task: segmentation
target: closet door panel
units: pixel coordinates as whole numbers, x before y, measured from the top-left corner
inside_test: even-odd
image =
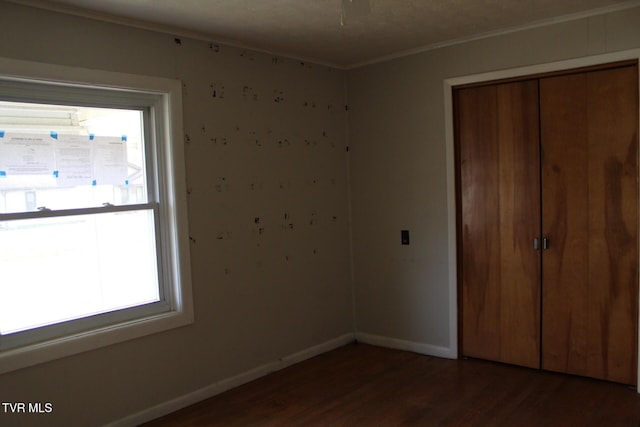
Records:
[[[497,85],[499,166],[500,264],[500,361],[535,368],[540,368],[540,251],[534,248],[534,239],[540,236],[539,146],[538,81],[529,81]]]
[[[499,287],[500,274],[499,269],[499,175],[498,170],[499,154],[497,142],[497,95],[495,86],[458,90],[456,96],[460,185],[460,218],[462,237],[462,266],[461,271],[462,287],[462,349],[465,356],[495,360],[499,359],[500,294]]]
[[[638,271],[637,210],[638,206],[637,159],[638,100],[637,67],[620,68],[541,79],[541,137],[543,153],[543,234],[549,237],[550,246],[543,255],[542,330],[542,367],[547,369],[632,384],[637,380]]]
[[[534,249],[534,238],[539,236],[539,187],[538,96],[537,81],[531,81],[457,90],[457,119],[460,184],[460,228],[462,232],[462,350],[464,355],[539,368],[539,284],[540,252]]]
[[[637,66],[588,73],[587,77],[588,111],[589,193],[589,227],[588,316],[589,346],[587,355],[588,375],[624,383],[635,383],[637,379],[637,311],[638,263],[637,218],[638,194],[637,148],[638,110]]]
[[[548,238],[549,248],[543,252],[542,297],[542,365],[544,369],[583,375],[587,374],[587,290],[584,285],[588,278],[588,164],[587,141],[587,112],[586,75],[580,74],[542,79],[540,83],[540,102],[542,157],[542,189],[543,235]]]

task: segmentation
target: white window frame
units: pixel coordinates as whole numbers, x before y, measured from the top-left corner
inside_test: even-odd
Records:
[[[152,158],[157,180],[152,190],[156,192],[158,221],[157,235],[159,239],[158,252],[161,310],[155,309],[148,313],[138,310],[133,318],[125,309],[110,316],[109,324],[93,323],[89,317],[67,323],[81,325],[78,331],[71,328],[72,332],[35,342],[30,342],[0,350],[0,374],[86,351],[187,325],[194,322],[191,279],[188,228],[186,180],[182,123],[182,83],[177,80],[104,71],[0,58],[0,85],[5,92],[16,93],[13,100],[20,100],[21,94],[31,86],[38,89],[38,95],[25,95],[23,103],[34,100],[68,102],[65,92],[71,94],[69,99],[77,99],[75,94],[80,93],[85,97],[94,93],[122,100],[113,102],[125,108],[141,102],[137,107],[149,109],[152,140],[146,155]],[[94,106],[101,106],[99,98]]]

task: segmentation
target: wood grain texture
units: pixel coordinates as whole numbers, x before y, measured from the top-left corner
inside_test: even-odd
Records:
[[[587,326],[589,333],[589,344],[587,358],[588,376],[635,384],[637,366],[638,240],[637,233],[638,182],[637,150],[638,110],[638,75],[637,66],[587,73],[587,94],[589,173],[588,177],[589,197],[589,242],[588,305]]]
[[[579,74],[542,79],[540,83],[540,106],[542,155],[543,235],[549,238],[550,248],[543,254],[542,305],[542,367],[549,370],[587,375],[587,292],[586,285],[588,277],[588,177],[586,75]]]
[[[458,140],[461,208],[462,260],[462,347],[465,355],[499,361],[500,299],[499,206],[499,153],[497,141],[497,92],[495,87],[484,87],[458,91],[456,95],[457,120],[459,129]]]
[[[534,238],[540,236],[539,197],[539,166],[538,99],[537,80],[459,90],[456,98],[460,185],[460,225],[462,233],[462,348],[465,355],[533,367],[539,367],[539,325],[540,301],[539,290],[540,254],[533,247]]]
[[[612,68],[575,72],[532,80],[461,88],[455,91],[456,124],[459,183],[458,187],[460,251],[462,355],[534,367],[540,365],[545,369],[634,384],[637,380],[638,290],[638,65],[617,64]],[[540,234],[549,239],[550,247],[541,255],[530,251],[532,239]]]
[[[499,274],[500,300],[499,361],[530,367],[540,367],[540,251],[533,248],[534,238],[540,237],[539,140],[538,94],[538,82],[534,80],[497,85],[497,113],[499,160],[499,231],[500,249]]]
[[[354,343],[280,371],[146,424],[150,427],[222,426],[227,427],[272,426],[523,426],[620,426],[637,427],[640,422],[640,399],[634,390],[618,384],[477,360],[448,360]]]
[[[541,84],[541,132],[543,152],[543,233],[550,238],[551,248],[543,256],[542,342],[543,368],[632,384],[637,382],[638,263],[637,212],[638,207],[637,132],[638,127],[637,66],[542,79]]]

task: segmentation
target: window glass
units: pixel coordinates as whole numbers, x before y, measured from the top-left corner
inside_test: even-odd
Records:
[[[107,312],[154,302],[160,299],[157,274],[154,219],[154,210],[135,210],[91,215],[77,215],[25,220],[0,221],[0,316],[0,334],[3,335]]]
[[[144,115],[143,110],[13,102],[0,102],[0,336],[160,301],[156,244],[156,205],[148,203],[147,173],[145,166]]]
[[[102,206],[106,204],[123,205],[145,203],[149,201],[145,169],[143,111],[139,110],[25,103],[21,102],[0,102],[0,213],[30,212],[40,209],[60,210]]]

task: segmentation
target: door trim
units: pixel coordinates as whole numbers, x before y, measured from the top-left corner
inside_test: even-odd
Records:
[[[454,137],[453,102],[452,96],[454,87],[458,86],[540,74],[629,60],[637,60],[640,64],[640,49],[628,50],[567,60],[508,69],[476,74],[445,79],[443,83],[444,95],[445,121],[446,164],[448,237],[449,299],[449,323],[450,353],[453,358],[459,358],[458,295],[458,273],[456,219],[456,191]],[[639,355],[637,372],[638,378],[637,392],[640,393],[640,357]],[[640,354],[640,309],[638,321],[639,327],[638,345]]]

